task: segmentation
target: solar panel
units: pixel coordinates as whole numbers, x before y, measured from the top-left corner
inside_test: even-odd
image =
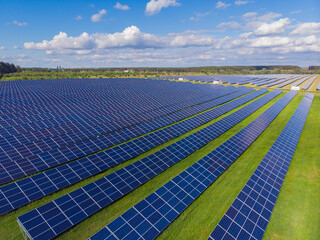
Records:
[[[176,218],[203,192],[252,144],[273,120],[291,100],[297,94],[291,91],[279,100],[247,126],[210,153],[178,175],[170,181],[110,223],[104,228],[89,239],[94,240],[107,239],[113,235],[118,239],[153,239],[159,234]]]
[[[291,80],[285,82],[278,85],[276,86],[280,88],[281,88],[295,82],[297,80],[295,79]],[[311,76],[308,76],[304,78],[308,78]]]
[[[129,128],[122,129],[117,131],[84,141],[80,141],[72,145],[69,145],[44,152],[37,151],[36,155],[32,155],[27,158],[21,158],[21,155],[16,151],[12,154],[16,154],[17,160],[13,161],[4,156],[3,160],[0,163],[5,170],[0,179],[0,183],[5,183],[52,167],[102,150],[141,135],[181,120],[208,109],[215,106],[214,100],[226,95],[236,92],[245,90],[245,88],[226,88],[222,87],[221,91],[217,92],[210,101],[179,111],[164,116],[160,118],[156,118],[150,121],[144,122],[138,125],[135,125]],[[49,146],[44,143],[47,147]]]
[[[289,78],[281,79],[277,81],[271,82],[273,83],[269,83],[265,86],[268,87],[269,87],[277,85],[281,83],[283,83],[289,80],[295,80],[295,81],[301,77],[297,77],[299,78],[296,77],[294,78]]]
[[[258,240],[262,239],[271,215],[275,204],[298,142],[311,105],[313,100],[313,94],[307,93],[286,126],[250,178],[211,234],[209,239],[215,240],[224,239],[254,239]]]
[[[86,195],[98,204],[93,206],[95,210],[89,213],[81,209],[82,216],[81,221],[85,218],[131,191],[142,184],[173,165],[226,131],[244,119],[262,106],[281,93],[281,90],[276,90],[258,99],[254,102],[216,122],[209,126],[163,149],[109,175],[83,187],[81,191],[84,191]],[[71,193],[49,203],[48,204],[49,211],[60,211],[60,215],[68,218],[74,216],[67,213],[79,204],[78,200],[73,198]],[[39,211],[36,209],[19,217],[20,224],[25,231],[35,239],[42,238],[42,234],[48,230],[39,229],[32,231],[37,228],[38,222],[35,222],[27,216],[39,215]],[[48,222],[47,228],[53,228],[52,224],[56,224],[56,222],[49,223],[45,216],[40,213],[44,222]],[[67,201],[71,203],[65,208],[59,205]],[[72,225],[77,224],[79,219],[77,217],[77,221],[70,220]],[[65,225],[65,230],[69,228],[69,225]],[[73,192],[80,191],[79,189]],[[56,232],[58,235],[60,232]]]
[[[311,78],[309,80],[305,85],[303,85],[302,89],[305,90],[307,90],[313,83],[317,78],[319,75],[316,75]]]
[[[0,214],[17,208],[27,203],[35,200],[34,194],[37,193],[38,198],[42,197],[91,176],[132,158],[137,156],[143,152],[145,152],[156,146],[187,132],[239,106],[267,92],[264,88],[248,95],[196,116],[161,130],[152,133],[121,145],[81,160],[73,162],[39,174],[29,178],[31,183],[25,184],[27,178],[7,185],[0,188],[0,191],[3,195],[0,200],[6,198],[13,200],[9,202],[15,207],[4,206],[0,206]],[[215,101],[216,106],[238,97],[253,90],[247,89],[220,98]],[[46,193],[43,193],[44,188],[46,189],[49,184],[51,191],[46,190]],[[41,178],[41,182],[37,183],[34,179],[38,179]],[[13,188],[15,192],[7,190]],[[20,187],[25,185],[24,190]],[[32,195],[31,200],[29,195]],[[52,175],[55,177],[50,177]]]

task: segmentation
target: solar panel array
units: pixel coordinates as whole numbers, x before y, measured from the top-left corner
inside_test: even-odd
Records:
[[[0,202],[2,202],[0,209],[0,214],[10,211],[35,200],[82,180],[132,158],[178,136],[191,130],[245,103],[268,91],[263,89],[225,104],[221,106],[181,122],[136,139],[92,156],[67,164],[58,167],[19,181],[9,184],[0,188]],[[254,90],[245,88],[242,91],[234,92],[210,102],[211,107],[219,105],[253,91]],[[202,106],[198,108],[205,110]]]
[[[309,78],[307,77],[301,77],[303,78],[297,78],[300,79],[300,80],[292,84],[292,86],[298,86],[304,82]]]
[[[254,83],[256,86],[260,86],[269,84],[273,82],[279,81],[281,79],[277,78],[270,78],[272,79],[267,79],[263,81],[261,81]]]
[[[64,146],[43,152],[37,150],[33,156],[31,153],[32,148],[28,144],[20,145],[25,149],[30,149],[26,152],[31,156],[23,158],[19,150],[19,154],[20,158],[12,159],[6,154],[13,148],[7,148],[5,144],[1,144],[1,148],[5,153],[2,154],[0,158],[0,168],[1,172],[0,177],[0,184],[6,183],[13,180],[62,164],[107,148],[138,136],[183,119],[212,107],[211,101],[224,95],[245,89],[243,88],[224,88],[221,86],[216,86],[211,88],[211,96],[207,97],[199,102],[199,100],[193,100],[193,106],[190,110],[191,105],[183,105],[183,107],[189,107],[189,109],[177,111],[172,113],[166,112],[167,115],[127,128],[93,138],[88,139]],[[35,142],[31,142],[31,144],[35,144]],[[14,149],[18,149],[15,145]]]
[[[54,237],[107,205],[123,196],[163,171],[167,169],[217,137],[244,119],[262,106],[281,93],[279,89],[260,98],[247,106],[201,130],[161,150],[96,181],[46,204],[19,217],[20,224],[30,237],[34,239],[45,239]],[[242,98],[251,98],[250,95],[259,94],[253,93]],[[55,215],[46,214],[53,211]],[[85,205],[81,204],[85,201]]]
[[[297,80],[295,79],[291,80],[285,82],[278,85],[276,86],[280,88],[281,88],[295,82]],[[311,76],[309,75],[303,78],[305,79],[305,80]]]
[[[266,85],[267,87],[271,87],[276,85],[280,88],[290,84],[296,81],[302,77],[301,83],[311,76],[309,75],[279,74],[275,74],[273,75],[237,75],[239,76],[231,75],[217,75],[195,76],[173,76],[157,78],[155,79],[177,79],[181,78],[186,79],[191,81],[202,82],[207,82],[209,83],[213,81],[221,81],[222,83],[239,84],[237,85],[249,84],[253,84],[257,86],[261,86]]]
[[[243,240],[250,239],[254,239],[258,240],[262,239],[270,218],[278,196],[286,174],[295,151],[297,145],[313,99],[313,94],[307,93],[286,126],[259,165],[237,197],[220,221],[208,239],[216,240],[225,239],[239,239]]]
[[[285,78],[287,79],[281,79],[277,81],[275,81],[271,83],[266,84],[266,87],[269,87],[277,85],[285,82],[289,80],[292,81],[290,80],[295,80],[295,81],[299,79],[300,78],[302,77],[296,77],[294,78],[289,78],[291,79]]]
[[[297,93],[292,91],[283,97],[251,123],[213,151],[184,171],[160,188],[110,223],[104,228],[90,238],[91,240],[112,239],[154,239],[158,235],[176,218],[207,188],[245,151],[266,128],[273,120],[291,100]]]
[[[319,75],[316,75],[314,76],[308,80],[308,82],[304,85],[303,85],[302,89],[305,90],[307,90],[313,83],[317,78]]]

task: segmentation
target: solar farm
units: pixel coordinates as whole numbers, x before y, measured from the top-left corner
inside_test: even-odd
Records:
[[[19,81],[0,81],[0,153],[0,239],[89,239],[93,240],[112,239],[293,239],[320,239],[319,141],[320,75],[280,75],[232,75],[170,76],[154,78],[66,79]]]

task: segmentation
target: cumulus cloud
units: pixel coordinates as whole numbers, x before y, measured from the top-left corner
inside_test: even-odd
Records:
[[[4,46],[0,46],[0,50],[5,50],[6,48]]]
[[[27,24],[27,22],[20,22],[16,20],[15,20],[11,23],[13,24],[21,27],[22,26],[26,26]]]
[[[122,5],[121,3],[117,2],[115,6],[114,7],[114,8],[125,11],[130,9],[131,8],[127,5]]]
[[[308,23],[303,23],[298,25],[296,29],[291,32],[290,35],[307,35],[316,34],[320,34],[320,22],[306,22]]]
[[[66,33],[62,32],[55,36],[49,41],[44,39],[41,43],[27,42],[23,45],[27,49],[47,50],[49,54],[53,53],[52,51],[68,49],[76,51],[83,50],[98,49],[121,48],[134,48],[138,49],[149,48],[165,48],[180,47],[203,46],[208,46],[213,45],[214,41],[213,36],[197,35],[192,33],[172,34],[161,36],[141,32],[139,28],[135,26],[125,28],[123,32],[117,32],[112,34],[104,33],[98,33],[90,35],[87,33],[83,33],[77,37],[68,36]],[[74,52],[78,54],[80,52]]]
[[[249,3],[249,1],[245,1],[237,0],[235,1],[235,5],[247,5],[245,4]]]
[[[256,29],[252,32],[257,36],[263,36],[274,35],[282,33],[287,29],[287,27],[291,22],[289,18],[282,18],[284,19],[280,19],[269,24],[268,23],[264,23],[261,25]]]
[[[226,8],[232,5],[230,4],[228,4],[221,1],[219,1],[216,3],[216,7],[214,7],[218,9],[219,8]]]
[[[233,21],[231,22],[223,22],[218,25],[217,24],[217,28],[223,28],[227,27],[235,29],[238,29],[242,27],[238,22]]]
[[[161,8],[166,8],[172,6],[180,6],[181,4],[175,0],[151,0],[151,1],[147,3],[145,11],[146,15],[153,15],[158,13],[163,9]]]
[[[94,22],[99,22],[103,21],[102,16],[108,13],[107,12],[105,9],[103,9],[101,10],[97,13],[91,16],[91,21]]]

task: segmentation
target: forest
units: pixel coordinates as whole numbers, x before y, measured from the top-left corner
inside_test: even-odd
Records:
[[[128,68],[64,68],[60,66],[56,68],[22,68],[13,64],[1,62],[0,65],[0,80],[4,81],[13,80],[29,80],[52,79],[92,78],[103,78],[144,77],[156,77],[172,75],[230,75],[234,74],[238,75],[261,74],[320,74],[320,67],[314,66],[307,68],[301,68],[298,66],[287,65],[261,66],[209,66],[197,67],[163,68],[148,68],[144,67]]]

